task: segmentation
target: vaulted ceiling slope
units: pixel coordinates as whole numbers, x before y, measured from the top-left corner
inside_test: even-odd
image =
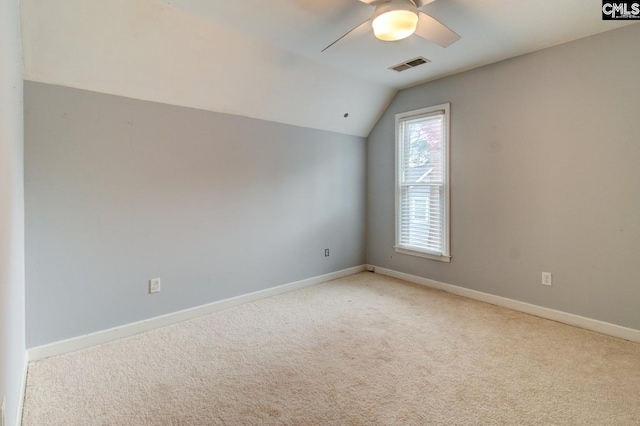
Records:
[[[281,0],[257,1],[178,0],[22,0],[22,9],[25,79],[135,98],[220,112],[366,137],[397,90],[517,55],[622,26],[629,22],[601,21],[600,0],[548,0],[526,1],[500,0],[439,0],[422,8],[461,35],[463,39],[445,49],[416,37],[393,43],[378,42],[371,33],[319,52],[331,42],[358,24],[370,18],[373,8],[356,0]],[[424,56],[432,62],[399,74],[387,68],[417,56]]]

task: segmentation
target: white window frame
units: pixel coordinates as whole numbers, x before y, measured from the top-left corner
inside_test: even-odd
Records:
[[[396,114],[395,119],[395,247],[395,252],[445,262],[451,262],[450,245],[450,125],[450,104],[448,103],[425,108]],[[444,166],[443,174],[444,208],[443,217],[445,222],[443,226],[443,248],[442,253],[429,251],[414,246],[400,245],[401,207],[400,199],[401,195],[401,169],[400,160],[402,157],[402,141],[400,141],[400,136],[399,127],[401,122],[411,118],[431,115],[439,112],[444,112],[443,125],[443,149],[444,155],[443,168]]]

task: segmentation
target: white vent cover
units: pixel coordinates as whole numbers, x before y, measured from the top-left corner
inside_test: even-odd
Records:
[[[430,62],[429,60],[423,57],[417,57],[401,63],[388,68],[394,70],[398,72],[404,71]]]

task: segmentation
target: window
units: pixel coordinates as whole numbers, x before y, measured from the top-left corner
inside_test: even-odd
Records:
[[[449,103],[433,107],[396,115],[396,252],[429,258],[446,262],[450,262],[449,236]]]

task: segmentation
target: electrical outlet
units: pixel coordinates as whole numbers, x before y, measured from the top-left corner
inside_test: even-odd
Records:
[[[161,282],[160,278],[155,278],[150,280],[149,281],[149,294],[157,293],[161,291]]]
[[[325,257],[329,257],[330,253],[330,251],[327,247],[327,249],[325,249]]]
[[[552,274],[548,272],[542,272],[542,284],[548,286],[552,286]]]

